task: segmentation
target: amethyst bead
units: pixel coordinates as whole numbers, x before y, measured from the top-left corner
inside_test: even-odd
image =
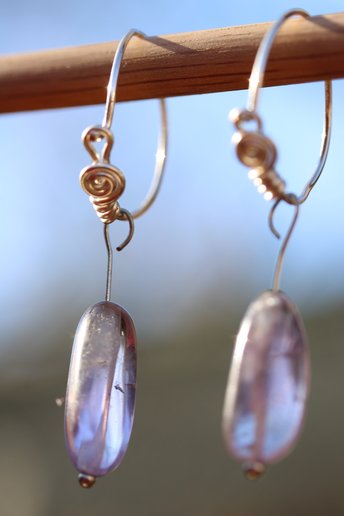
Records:
[[[278,461],[291,451],[300,433],[304,418],[306,400],[309,388],[309,379],[310,373],[308,345],[302,321],[295,304],[282,292],[268,291],[261,294],[249,307],[240,327],[235,346],[225,398],[223,416],[223,433],[227,450],[238,460],[243,462],[248,471],[256,473],[262,465]]]
[[[80,321],[75,336],[69,372],[65,405],[65,437],[68,453],[76,469],[82,474],[81,479],[103,476],[118,466],[123,458],[127,448],[132,428],[134,412],[136,387],[136,339],[134,325],[128,313],[118,305],[105,301],[96,304],[87,309]]]

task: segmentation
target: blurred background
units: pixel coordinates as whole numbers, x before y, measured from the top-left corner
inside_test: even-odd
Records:
[[[101,225],[78,182],[79,170],[90,162],[79,138],[83,129],[102,120],[103,106],[86,107],[5,115],[0,120],[2,186],[1,195],[0,426],[0,516],[183,515],[212,516],[320,516],[344,514],[342,475],[344,461],[343,370],[344,267],[342,150],[344,134],[344,81],[334,81],[333,139],[325,172],[303,208],[286,257],[281,285],[302,311],[311,344],[313,374],[312,391],[305,430],[297,447],[289,458],[271,468],[257,484],[245,481],[239,466],[225,453],[220,430],[222,404],[235,333],[249,303],[262,291],[270,287],[279,244],[267,227],[269,207],[247,178],[246,169],[236,161],[230,141],[233,130],[227,116],[230,108],[245,106],[246,91],[169,99],[170,142],[166,176],[160,196],[150,211],[137,222],[134,241],[115,258],[113,300],[125,307],[135,320],[139,341],[139,370],[136,418],[130,447],[121,467],[89,491],[82,490],[64,449],[63,409],[56,406],[55,399],[64,395],[70,354],[76,324],[86,308],[104,297],[106,257]],[[0,4],[1,22],[0,47],[3,54],[117,40],[132,26],[153,35],[275,20],[283,11],[292,7],[286,0],[225,2],[134,0],[67,1],[14,0]],[[279,148],[279,170],[292,191],[300,192],[317,163],[323,115],[323,87],[321,83],[265,89],[260,105],[266,130]],[[114,129],[117,142],[111,160],[127,174],[127,189],[121,204],[131,210],[140,202],[151,179],[158,128],[158,102],[150,101],[117,105]],[[317,14],[342,11],[344,3],[333,0],[300,1],[298,6]],[[290,224],[291,209],[279,208],[275,222],[282,233]],[[113,245],[122,241],[128,226],[118,223],[111,228]]]

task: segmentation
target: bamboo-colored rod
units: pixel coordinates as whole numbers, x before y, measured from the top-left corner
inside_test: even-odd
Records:
[[[263,23],[163,36],[150,37],[148,41],[135,39],[129,44],[120,74],[118,99],[123,101],[236,90],[247,88],[249,75],[258,45],[271,23]],[[107,83],[116,46],[116,42],[82,46],[0,57],[0,112],[10,112],[95,104],[105,101]],[[344,77],[344,12],[305,19],[298,18],[292,19],[283,26],[276,39],[267,68],[265,86],[299,83]]]

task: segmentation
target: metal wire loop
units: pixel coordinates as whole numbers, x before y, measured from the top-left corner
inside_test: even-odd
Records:
[[[292,9],[283,14],[273,25],[263,38],[256,55],[249,81],[249,86],[247,107],[247,111],[257,116],[256,112],[260,90],[263,85],[265,71],[269,55],[275,38],[282,25],[291,17],[296,16],[300,16],[304,18],[309,18],[310,16],[308,12],[302,9]],[[321,174],[325,164],[329,148],[332,119],[332,82],[326,79],[325,84],[325,116],[321,142],[320,155],[317,167],[310,179],[306,184],[301,194],[297,196],[299,205],[305,202]],[[287,203],[292,204],[290,194],[286,194],[283,199]]]
[[[237,156],[240,161],[251,169],[249,176],[257,187],[259,192],[263,194],[266,199],[282,199],[289,204],[294,205],[295,194],[286,193],[285,183],[274,168],[277,160],[277,153],[274,143],[264,135],[262,128],[262,122],[257,112],[259,93],[264,81],[264,75],[270,51],[277,33],[284,22],[292,16],[301,16],[307,18],[311,15],[302,9],[295,9],[286,12],[281,18],[274,23],[261,42],[254,62],[249,82],[249,87],[247,109],[241,110],[235,109],[230,112],[230,117],[237,130],[233,137],[233,142],[236,147]],[[321,174],[328,154],[332,120],[332,88],[331,81],[325,81],[325,116],[321,142],[320,155],[318,163],[314,173],[306,184],[301,194],[297,197],[299,205],[305,202]],[[248,130],[244,128],[253,121],[256,125],[255,130]]]
[[[234,109],[230,113],[230,118],[237,130],[232,139],[235,146],[238,159],[246,166],[250,168],[249,176],[259,191],[267,200],[276,199],[269,215],[269,228],[276,237],[281,238],[275,227],[273,219],[278,205],[282,201],[295,207],[295,213],[291,224],[281,246],[274,275],[273,289],[278,290],[283,261],[287,246],[296,223],[299,212],[300,205],[304,203],[322,173],[328,154],[330,140],[332,119],[332,85],[330,80],[325,80],[325,113],[319,160],[315,171],[299,196],[295,194],[286,192],[286,183],[277,172],[275,167],[277,159],[277,150],[273,142],[263,132],[263,124],[257,112],[258,101],[260,90],[263,85],[265,71],[268,59],[276,34],[284,23],[292,16],[300,16],[304,18],[309,18],[309,14],[304,9],[294,9],[286,12],[275,22],[263,38],[256,55],[249,81],[249,86],[247,108],[243,110]],[[256,126],[253,130],[249,129],[253,122]]]
[[[113,61],[107,88],[107,94],[103,121],[101,126],[94,126],[85,130],[83,134],[83,141],[86,148],[95,163],[109,163],[110,159],[110,153],[114,142],[114,138],[111,130],[114,114],[117,91],[117,85],[124,54],[128,44],[133,37],[144,39],[148,38],[144,33],[133,28],[122,38],[118,44]],[[131,211],[133,219],[138,218],[148,210],[155,200],[160,190],[161,185],[165,169],[168,140],[168,129],[167,112],[165,99],[159,99],[160,111],[160,121],[161,125],[156,154],[155,168],[152,181],[141,205],[136,209]],[[105,143],[101,156],[96,150],[93,143],[105,139]],[[113,222],[108,220],[107,223]]]
[[[104,116],[102,125],[89,127],[82,133],[82,140],[86,149],[92,158],[92,164],[84,168],[80,174],[80,182],[83,189],[89,196],[91,202],[99,218],[104,224],[104,234],[108,258],[106,292],[106,301],[111,299],[113,254],[109,234],[109,225],[116,220],[127,221],[129,225],[128,235],[121,245],[117,246],[117,251],[121,251],[132,239],[134,231],[134,220],[147,211],[156,198],[159,192],[165,168],[168,138],[166,105],[164,99],[160,99],[160,106],[161,128],[158,141],[154,174],[150,187],[141,205],[131,213],[119,205],[118,200],[125,188],[125,176],[119,169],[110,163],[110,155],[114,142],[114,137],[111,129],[116,101],[117,85],[124,53],[128,44],[133,37],[146,38],[145,34],[136,30],[130,30],[120,41],[117,47],[111,69],[108,85]],[[104,141],[101,151],[96,150],[95,143]]]
[[[118,43],[113,61],[108,84],[107,89],[107,93],[104,116],[102,126],[110,130],[112,124],[116,100],[117,86],[120,70],[124,54],[128,44],[133,37],[137,37],[141,39],[145,39],[148,37],[142,32],[132,28]]]
[[[161,129],[157,146],[155,168],[153,178],[147,193],[141,205],[136,209],[131,211],[134,219],[138,218],[148,210],[156,198],[159,192],[165,168],[168,141],[168,129],[167,112],[165,99],[159,99],[160,107],[160,111]],[[147,39],[147,36],[142,32],[132,28],[120,41],[117,47],[114,58],[107,88],[107,94],[104,117],[102,127],[106,129],[110,129],[112,124],[114,113],[116,99],[118,79],[124,54],[128,44],[133,37],[137,37],[143,39]]]
[[[285,237],[280,248],[277,259],[273,280],[273,284],[272,288],[275,292],[279,290],[280,280],[284,258],[288,244],[294,229],[299,215],[300,205],[299,201],[294,203],[295,210],[293,218]],[[274,213],[278,205],[282,201],[279,198],[276,202],[271,211],[271,213]],[[272,230],[276,231],[273,225]],[[270,217],[270,221],[273,219]],[[279,238],[279,234],[277,233],[277,234]]]
[[[105,163],[109,163],[110,157],[110,153],[112,149],[114,142],[114,137],[112,132],[108,129],[104,127],[100,126],[92,126],[85,129],[82,134],[82,140],[86,149],[89,153],[95,163],[103,162]],[[100,155],[95,148],[94,143],[102,141],[104,139],[105,141],[104,146]]]

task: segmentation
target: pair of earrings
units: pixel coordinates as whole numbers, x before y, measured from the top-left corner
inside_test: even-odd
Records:
[[[297,219],[300,205],[305,201],[321,174],[328,153],[331,119],[331,82],[325,82],[325,125],[318,167],[300,196],[286,192],[284,182],[275,170],[277,154],[275,144],[263,134],[261,120],[256,110],[259,91],[263,81],[265,68],[275,35],[285,20],[294,15],[309,16],[305,11],[298,9],[287,12],[274,24],[261,43],[254,63],[250,80],[248,108],[242,111],[233,110],[230,116],[237,130],[233,138],[239,160],[251,169],[249,175],[265,198],[276,200],[270,214],[270,227],[275,236],[279,236],[273,224],[273,214],[281,200],[295,207],[295,214],[278,256],[272,291],[263,292],[251,305],[241,325],[237,339],[225,399],[223,418],[223,431],[226,445],[230,453],[243,463],[248,478],[255,478],[263,472],[264,465],[282,458],[293,446],[302,426],[306,399],[309,386],[309,360],[307,343],[302,321],[295,304],[279,289],[279,281],[286,248]],[[103,124],[85,129],[82,139],[94,162],[80,172],[80,182],[104,225],[104,233],[108,257],[106,292],[105,300],[88,308],[82,317],[76,332],[69,372],[65,408],[65,434],[68,453],[79,474],[80,486],[89,488],[94,484],[97,477],[105,475],[119,465],[127,449],[133,423],[136,379],[136,339],[133,321],[124,309],[111,302],[112,250],[109,238],[109,225],[116,220],[126,220],[129,224],[129,236],[116,250],[121,251],[132,239],[135,219],[143,214],[153,203],[159,190],[164,171],[167,145],[167,121],[165,103],[161,100],[162,131],[157,154],[155,173],[151,187],[141,207],[132,213],[120,207],[118,200],[125,188],[125,177],[119,169],[110,164],[110,155],[113,139],[111,128],[116,98],[116,88],[123,55],[129,41],[134,36],[145,38],[143,32],[131,31],[119,42],[111,70]],[[95,150],[94,142],[105,141],[101,155]],[[256,131],[244,130],[244,124],[256,124]]]

